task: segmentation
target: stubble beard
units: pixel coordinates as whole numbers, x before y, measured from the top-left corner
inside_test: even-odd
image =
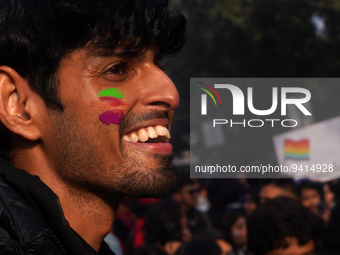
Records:
[[[124,172],[127,162],[129,162],[128,169],[123,176],[119,184],[121,190],[124,190],[125,194],[131,196],[160,198],[169,195],[174,192],[177,186],[177,173],[172,164],[173,155],[155,155],[150,153],[149,156],[155,158],[159,167],[149,167],[146,162],[136,155],[132,156],[132,153],[126,153],[126,149],[122,148],[124,161],[120,170],[120,166],[112,166],[111,171],[118,170],[117,172]]]
[[[86,191],[101,196],[107,197],[117,195],[122,196],[153,197],[157,198],[166,196],[170,194],[176,189],[177,183],[177,174],[171,163],[173,155],[161,155],[149,153],[149,156],[144,152],[137,152],[124,146],[120,140],[121,161],[114,165],[108,165],[102,155],[95,155],[96,149],[100,147],[100,143],[89,139],[89,137],[93,137],[96,131],[76,124],[76,121],[65,113],[62,113],[63,117],[59,118],[55,123],[56,127],[55,139],[56,143],[55,148],[57,167],[57,173],[64,182],[68,184],[71,189],[76,189]],[[146,158],[149,158],[156,162],[156,167],[149,167]],[[96,128],[96,125],[91,126]]]

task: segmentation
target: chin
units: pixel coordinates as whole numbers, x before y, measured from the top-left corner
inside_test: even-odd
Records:
[[[132,185],[127,185],[124,187],[130,187],[129,189],[125,189],[125,195],[144,198],[160,198],[168,196],[172,194],[177,188],[178,182],[177,173],[172,166],[166,169],[162,168],[153,169],[151,173],[140,173],[138,178],[133,181],[131,177],[129,184],[135,183]]]

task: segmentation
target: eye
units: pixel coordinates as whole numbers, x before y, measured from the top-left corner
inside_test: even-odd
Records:
[[[119,62],[119,63],[112,66],[107,70],[106,69],[105,74],[121,75],[126,74],[126,73],[128,69],[127,63],[123,62]]]
[[[128,78],[130,74],[129,69],[128,63],[126,62],[119,62],[114,64],[109,67],[104,71],[103,75],[105,78],[106,79],[111,81],[118,82],[123,81]]]

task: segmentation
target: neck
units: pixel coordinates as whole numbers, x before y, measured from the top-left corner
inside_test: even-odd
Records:
[[[112,230],[112,226],[116,213],[117,209],[122,197],[116,197],[108,199],[103,199],[102,197],[90,192],[84,190],[80,190],[69,185],[62,183],[58,185],[46,182],[45,182],[58,196],[66,219],[69,223],[71,228],[77,232],[94,250],[99,251],[100,247],[105,236]]]
[[[55,192],[59,197],[65,216],[71,226],[94,250],[99,251],[100,247],[105,236],[111,231],[116,212],[121,199],[112,199],[109,201],[103,199],[93,194],[83,191],[77,190],[68,186],[61,190],[55,190]]]
[[[119,203],[123,197],[114,195],[106,196],[75,187],[63,181],[48,163],[42,156],[39,160],[34,160],[30,161],[24,160],[28,157],[16,157],[17,160],[13,160],[13,164],[17,167],[25,170],[31,174],[39,176],[42,181],[58,196],[66,219],[69,223],[72,229],[78,233],[94,250],[99,251],[100,247],[105,236],[111,231],[113,222]],[[35,156],[40,155],[37,152]]]

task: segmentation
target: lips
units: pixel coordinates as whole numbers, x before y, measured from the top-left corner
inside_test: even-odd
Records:
[[[170,138],[170,134],[168,129],[164,126],[160,125],[155,125],[157,126],[152,126],[144,127],[124,135],[123,135],[122,139],[127,142],[138,143],[140,142],[145,143],[166,143],[168,142]]]

